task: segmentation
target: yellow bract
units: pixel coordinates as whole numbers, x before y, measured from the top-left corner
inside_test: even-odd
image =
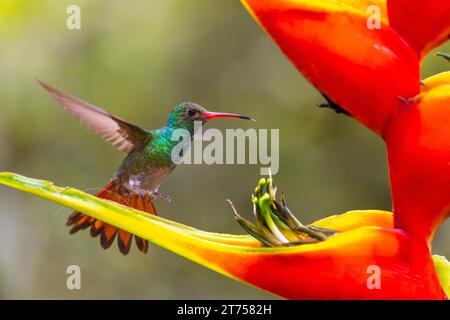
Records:
[[[288,298],[293,298],[302,293],[291,292],[282,286],[273,287],[272,280],[282,284],[282,281],[272,273],[280,272],[289,285],[291,276],[300,277],[301,275],[285,273],[280,270],[266,270],[267,277],[253,277],[246,270],[260,266],[282,263],[287,258],[294,264],[310,257],[312,262],[327,261],[332,257],[344,263],[354,260],[358,253],[367,254],[367,262],[372,262],[372,253],[377,252],[388,261],[395,261],[396,257],[407,239],[401,230],[393,229],[392,213],[378,210],[357,210],[319,220],[314,225],[339,231],[336,235],[330,236],[327,240],[312,244],[272,248],[262,247],[258,241],[247,235],[234,235],[206,232],[156,216],[150,215],[85,193],[76,189],[58,187],[47,181],[33,179],[11,173],[0,173],[0,183],[44,198],[69,207],[124,230],[137,235],[190,260],[236,280],[259,286],[263,289]],[[448,268],[441,272],[441,281],[444,281]],[[385,239],[379,245],[371,239]],[[435,260],[442,269],[443,262]],[[305,267],[302,263],[297,267]]]

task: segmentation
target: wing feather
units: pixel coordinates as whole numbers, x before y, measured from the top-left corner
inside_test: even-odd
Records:
[[[39,80],[36,81],[46,90],[48,94],[70,114],[77,118],[86,126],[110,142],[121,151],[128,153],[135,148],[145,144],[152,138],[150,133],[111,114],[89,103],[61,91]]]

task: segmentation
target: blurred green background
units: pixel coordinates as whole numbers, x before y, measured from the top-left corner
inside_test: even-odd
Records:
[[[124,155],[83,127],[54,104],[33,79],[38,78],[137,124],[152,129],[162,126],[173,106],[183,101],[195,101],[213,110],[245,113],[257,119],[256,123],[222,120],[209,125],[223,129],[237,127],[280,128],[280,170],[275,178],[279,189],[287,192],[289,206],[307,223],[329,215],[353,209],[391,209],[384,145],[379,138],[350,118],[315,106],[324,99],[293,67],[237,0],[220,1],[202,0],[98,1],[55,0],[51,1],[0,0],[0,171],[12,171],[93,192],[107,182]],[[134,249],[124,258],[115,246],[106,252],[85,232],[70,237],[64,223],[71,210],[0,185],[0,298],[69,298],[134,299],[205,298],[241,299],[274,298],[268,294],[224,277],[152,245],[148,255],[142,255]],[[161,216],[206,230],[230,233],[242,233],[224,200],[231,198],[241,213],[251,213],[250,194],[259,177],[259,165],[199,165],[178,167],[160,189],[173,197],[173,202],[156,201]],[[448,221],[438,232],[434,241],[433,253],[450,256],[450,225]],[[66,290],[66,267],[72,264],[80,265],[82,273],[82,290]],[[81,8],[82,30],[66,29],[66,7],[77,3]],[[429,55],[424,64],[423,77],[449,69],[444,59]],[[449,45],[439,50],[450,51]]]

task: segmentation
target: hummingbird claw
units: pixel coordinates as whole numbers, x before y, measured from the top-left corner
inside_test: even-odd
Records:
[[[168,202],[171,202],[172,200],[172,198],[168,195],[163,193],[157,192],[159,191],[155,191],[151,193],[150,201],[156,198],[160,198]]]

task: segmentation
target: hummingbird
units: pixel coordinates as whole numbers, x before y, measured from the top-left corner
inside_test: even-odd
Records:
[[[185,102],[178,105],[171,112],[165,126],[155,130],[143,129],[80,99],[59,90],[41,81],[37,80],[55,102],[63,107],[66,112],[79,119],[80,122],[101,136],[127,155],[118,167],[109,182],[101,190],[96,193],[97,197],[105,199],[140,210],[152,215],[157,215],[153,202],[156,196],[170,201],[170,197],[157,191],[159,186],[177,166],[172,160],[172,149],[180,142],[171,140],[173,130],[182,129],[188,130],[192,141],[195,131],[194,121],[199,121],[203,124],[210,120],[220,118],[234,118],[254,120],[247,116],[238,114],[218,112],[210,112],[200,105],[193,102]],[[68,217],[66,225],[71,227],[69,233],[73,234],[90,227],[90,233],[92,237],[100,236],[100,244],[105,249],[109,248],[117,237],[119,250],[124,256],[129,253],[133,237],[134,237],[137,248],[145,254],[148,250],[148,241],[144,239],[77,211],[75,211]]]

